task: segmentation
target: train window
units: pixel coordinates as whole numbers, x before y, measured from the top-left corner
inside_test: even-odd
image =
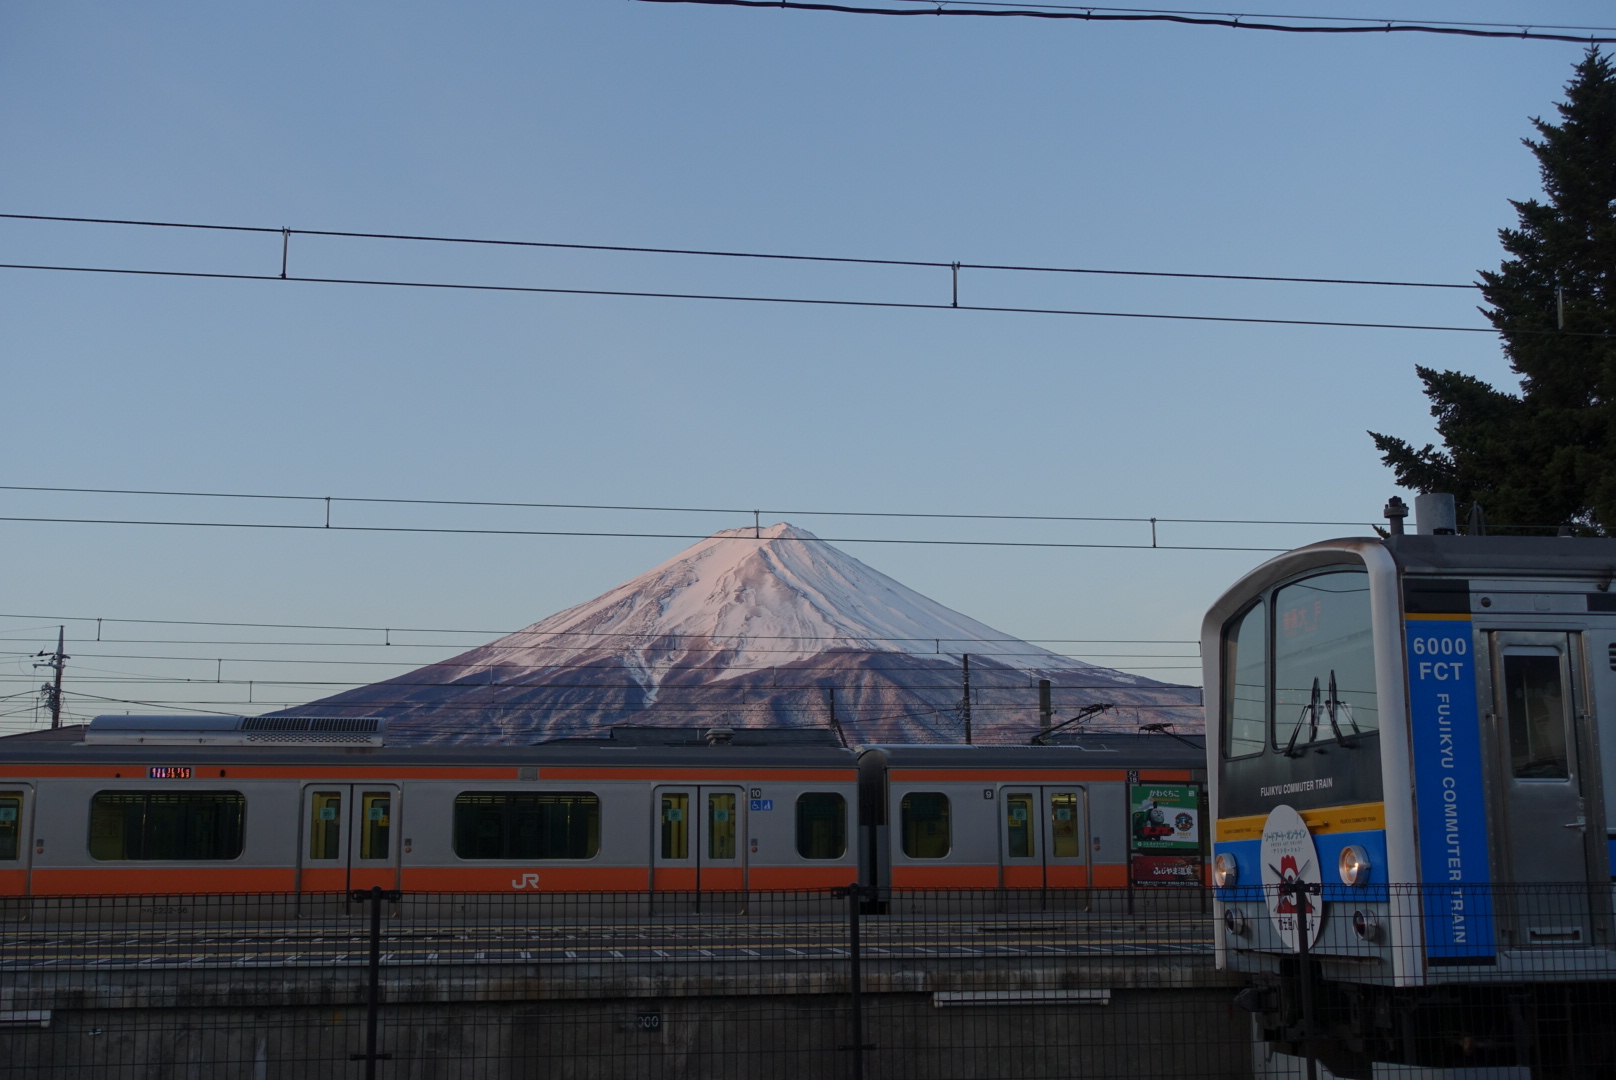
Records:
[[[838,859],[846,852],[846,800],[842,794],[831,792],[812,792],[799,795],[796,806],[796,829],[798,854],[805,859]]]
[[[100,791],[91,800],[89,852],[93,859],[105,861],[139,860],[164,861],[232,860],[240,856],[243,851],[245,800],[241,793],[230,791]]]
[[[454,851],[459,858],[483,860],[590,859],[598,853],[600,808],[597,795],[586,792],[527,792],[463,792],[456,797],[454,808]]]
[[[21,821],[22,793],[15,791],[0,791],[0,861],[16,861],[19,857],[19,833]]]
[[[1260,600],[1225,631],[1223,726],[1223,750],[1225,758],[1236,758],[1260,753],[1266,741],[1268,689],[1267,608]]]
[[[910,858],[928,859],[947,857],[951,848],[949,799],[945,794],[933,792],[912,792],[905,795],[900,803],[902,844],[903,853]]]
[[[1565,780],[1569,778],[1569,763],[1560,661],[1557,655],[1505,655],[1503,659],[1505,692],[1512,772],[1516,778]]]
[[[708,796],[708,817],[707,821],[708,859],[734,859],[736,855],[737,818],[735,794],[727,792],[710,792]]]
[[[1312,743],[1340,738],[1344,742],[1379,728],[1368,576],[1364,571],[1333,571],[1297,582],[1277,590],[1274,598],[1275,748],[1289,752]]]
[[[664,793],[661,798],[661,858],[666,859],[687,859],[689,854],[688,794],[682,792]]]
[[[341,811],[342,794],[338,791],[326,792],[315,791],[310,794],[310,836],[309,856],[311,860],[334,860],[340,857],[342,816]]]
[[[1056,792],[1050,794],[1051,835],[1051,853],[1057,858],[1073,858],[1082,856],[1081,839],[1078,832],[1079,819],[1078,815],[1077,792]]]
[[[1026,793],[1007,793],[1003,801],[1007,819],[1008,853],[1010,857],[1029,858],[1035,856],[1034,830],[1036,821],[1034,810],[1034,796]]]
[[[363,792],[360,797],[361,810],[363,817],[361,824],[360,859],[384,859],[388,857],[391,819],[390,811],[391,795],[385,792]]]

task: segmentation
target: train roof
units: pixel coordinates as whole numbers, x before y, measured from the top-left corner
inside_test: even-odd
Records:
[[[890,744],[860,748],[860,754],[882,754],[889,766],[897,768],[945,768],[970,769],[1021,768],[1137,768],[1204,769],[1206,764],[1204,738],[1197,736],[1172,736],[1164,734],[1095,734],[1077,742],[1046,746],[1010,745],[934,745]]]
[[[130,763],[139,765],[254,764],[285,766],[346,764],[374,768],[378,766],[573,766],[601,768],[659,766],[707,768],[854,768],[855,752],[835,747],[807,746],[661,746],[566,743],[531,745],[500,744],[339,747],[289,744],[275,745],[139,743],[103,744],[32,738],[23,735],[0,738],[0,762],[9,765],[46,764]]]
[[[1442,574],[1480,574],[1505,576],[1517,574],[1585,576],[1608,579],[1616,570],[1616,539],[1572,537],[1536,537],[1403,534],[1378,540],[1406,572]]]
[[[1616,611],[1616,594],[1608,593],[1616,573],[1616,539],[1573,537],[1470,536],[1457,534],[1404,534],[1385,537],[1347,537],[1318,542],[1280,554],[1249,571],[1230,586],[1209,609],[1203,623],[1203,635],[1215,635],[1223,622],[1255,594],[1300,573],[1356,561],[1373,563],[1387,554],[1404,577],[1495,580],[1514,578],[1561,581],[1557,591],[1578,591],[1584,583],[1589,594],[1600,593],[1600,600],[1589,600],[1589,610]]]
[[[303,728],[263,730],[261,724],[244,728],[241,722],[258,718],[145,716],[99,717],[91,724],[0,737],[0,760],[7,764],[270,764],[282,766],[350,764],[367,766],[527,766],[751,768],[852,768],[860,756],[874,750],[895,766],[959,768],[1204,768],[1203,738],[1168,734],[1090,733],[1052,746],[899,744],[855,748],[797,743],[749,745],[740,743],[676,744],[605,740],[568,740],[537,744],[469,744],[387,745],[378,738],[385,725],[340,725],[348,730],[327,733],[365,735],[368,741],[348,744],[313,741],[323,733]]]

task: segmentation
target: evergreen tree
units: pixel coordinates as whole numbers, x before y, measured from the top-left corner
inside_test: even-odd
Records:
[[[1491,527],[1567,525],[1603,534],[1616,531],[1616,145],[1616,64],[1590,47],[1567,86],[1558,124],[1533,119],[1540,138],[1522,140],[1538,159],[1546,201],[1513,201],[1519,227],[1499,230],[1508,256],[1497,272],[1481,272],[1481,292],[1491,308],[1482,310],[1501,334],[1505,353],[1521,381],[1519,394],[1505,393],[1466,373],[1418,367],[1444,447],[1417,449],[1401,439],[1369,433],[1400,485],[1424,492],[1453,492],[1461,508],[1479,501]],[[1564,326],[1558,324],[1562,295]]]

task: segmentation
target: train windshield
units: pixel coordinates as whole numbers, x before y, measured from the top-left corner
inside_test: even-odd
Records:
[[[1227,758],[1238,758],[1262,752],[1267,733],[1267,604],[1258,600],[1225,635],[1224,714],[1224,751]]]
[[[1379,730],[1368,576],[1364,571],[1337,571],[1318,575],[1280,588],[1274,595],[1274,748],[1291,755],[1311,743],[1336,740],[1350,746],[1360,736]]]

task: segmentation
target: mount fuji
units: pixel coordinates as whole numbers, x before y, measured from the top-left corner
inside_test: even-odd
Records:
[[[1199,690],[1090,665],[1019,640],[931,600],[803,530],[784,524],[721,531],[600,596],[494,641],[400,676],[314,701],[287,714],[385,717],[391,739],[410,742],[499,742],[606,736],[612,725],[756,728],[826,728],[839,725],[847,742],[963,742],[962,657],[969,655],[973,741],[1025,743],[1038,729],[1038,679],[1051,679],[1057,722],[1079,707],[1104,700],[1116,706],[1085,725],[1085,730],[1136,731],[1143,724],[1166,723],[1182,734],[1202,731]]]

